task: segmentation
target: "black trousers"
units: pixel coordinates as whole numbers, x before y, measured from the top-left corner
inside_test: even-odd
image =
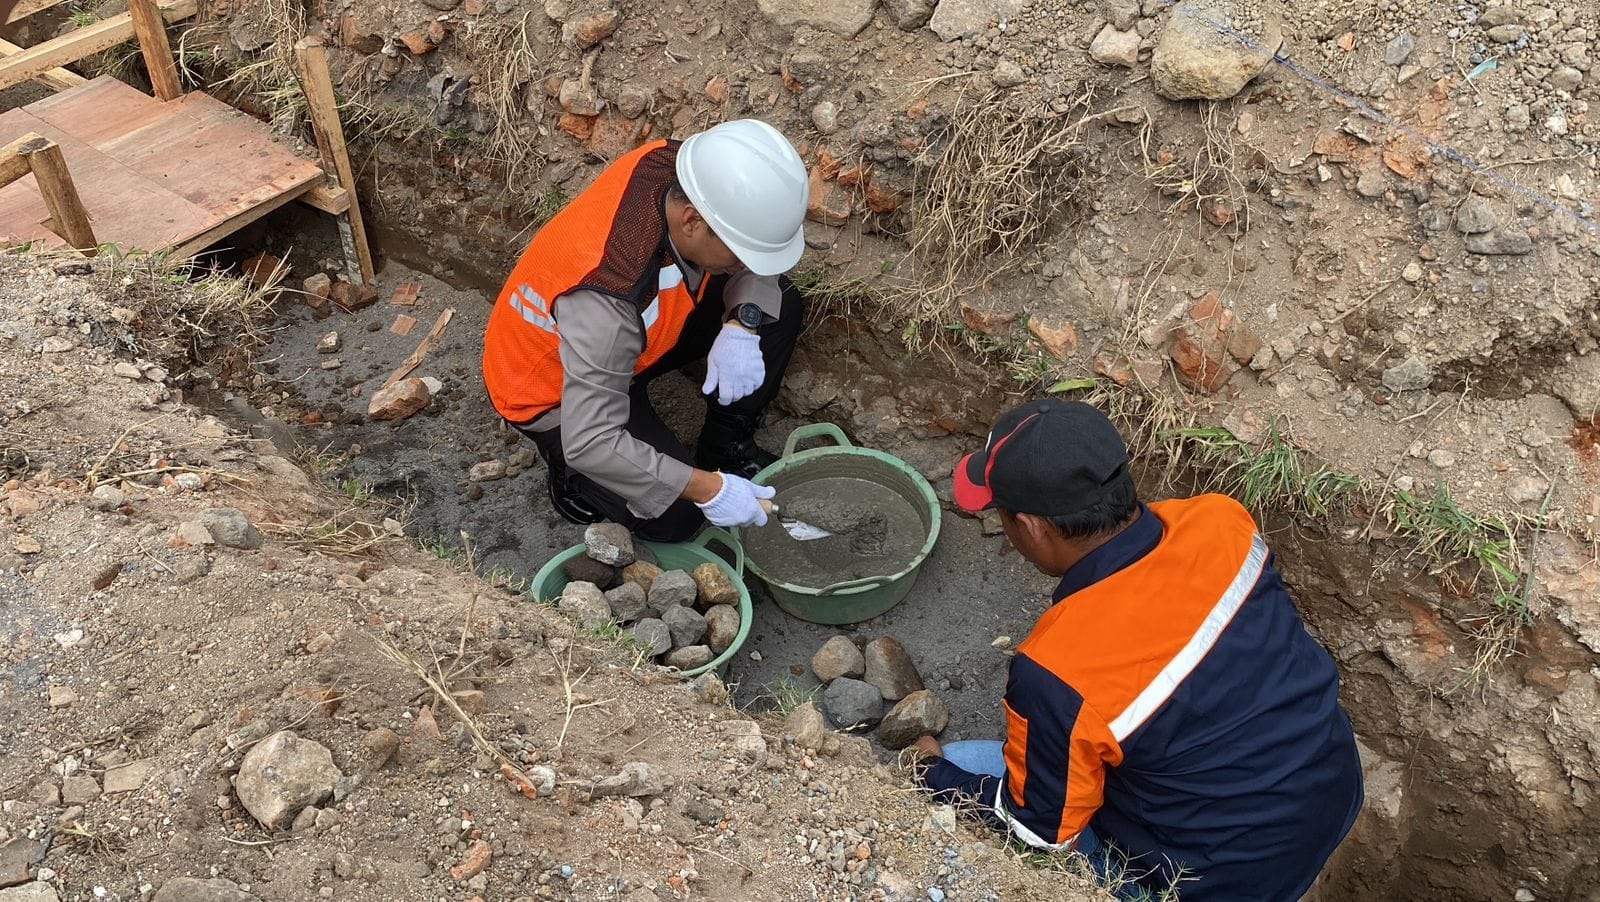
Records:
[[[635,378],[630,387],[629,434],[671,458],[694,465],[694,455],[662,419],[649,400],[648,387],[653,380],[706,358],[725,321],[723,290],[727,277],[714,277],[700,303],[688,318],[676,344],[660,360]],[[757,329],[765,367],[765,381],[750,395],[724,407],[711,396],[706,397],[708,408],[757,419],[776,398],[802,329],[802,303],[798,290],[786,276],[779,276],[782,300],[779,318]],[[648,519],[633,515],[626,499],[577,471],[569,473],[569,485],[593,508],[610,521],[623,525],[641,538],[665,542],[681,542],[693,536],[706,522],[696,504],[679,498],[659,517]],[[526,425],[516,427],[535,442],[547,466],[565,468],[560,427],[539,432]]]

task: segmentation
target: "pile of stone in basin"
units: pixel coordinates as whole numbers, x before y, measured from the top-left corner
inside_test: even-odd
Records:
[[[829,639],[811,659],[811,669],[823,686],[817,697],[823,713],[834,726],[851,732],[864,732],[876,726],[878,742],[890,749],[904,749],[922,735],[936,736],[947,727],[950,715],[945,704],[926,687],[910,656],[896,638],[884,637],[868,641],[837,635]]]
[[[638,647],[667,666],[687,671],[708,664],[733,644],[740,630],[739,589],[727,567],[708,562],[691,571],[662,569],[646,547],[635,545],[627,529],[613,522],[590,525],[585,532],[586,553],[574,557],[563,566],[569,582],[556,604],[558,609],[577,620],[586,629],[597,630],[612,622],[622,626]]]

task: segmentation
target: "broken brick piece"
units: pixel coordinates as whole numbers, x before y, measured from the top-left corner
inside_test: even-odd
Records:
[[[377,292],[369,286],[359,285],[345,281],[333,282],[330,293],[330,299],[345,311],[350,312],[358,311],[374,304],[378,298]]]
[[[416,325],[417,321],[414,317],[400,313],[396,317],[390,328],[391,333],[401,336],[409,335]]]
[[[422,285],[418,282],[408,282],[402,284],[396,289],[391,301],[392,305],[405,306],[416,306]]]
[[[1074,326],[1069,322],[1063,322],[1030,318],[1027,325],[1029,330],[1044,346],[1051,354],[1059,359],[1066,360],[1078,347],[1078,337]]]

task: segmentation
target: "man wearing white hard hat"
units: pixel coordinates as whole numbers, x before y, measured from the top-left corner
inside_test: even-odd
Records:
[[[757,447],[753,437],[763,412],[776,395],[800,331],[800,298],[783,274],[796,264],[804,248],[802,226],[808,202],[808,173],[792,145],[776,129],[759,120],[737,120],[678,141],[655,141],[620,158],[535,235],[497,299],[485,336],[484,379],[496,411],[534,441],[548,467],[550,499],[558,512],[575,523],[615,520],[647,538],[672,542],[688,538],[707,521],[722,526],[764,525],[767,516],[759,502],[773,493],[749,480],[775,458]],[[649,380],[705,359],[706,422],[692,454],[650,406],[646,388]]]

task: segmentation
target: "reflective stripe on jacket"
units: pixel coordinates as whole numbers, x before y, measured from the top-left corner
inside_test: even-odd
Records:
[[[644,349],[633,369],[641,373],[674,346],[698,298],[686,287],[684,275],[671,259],[661,201],[673,181],[677,142],[656,141],[621,157],[535,235],[500,292],[488,324],[483,357],[484,380],[496,410],[511,422],[524,423],[561,404],[563,378],[555,306],[562,297],[581,288],[628,300],[638,309],[646,334]]]

